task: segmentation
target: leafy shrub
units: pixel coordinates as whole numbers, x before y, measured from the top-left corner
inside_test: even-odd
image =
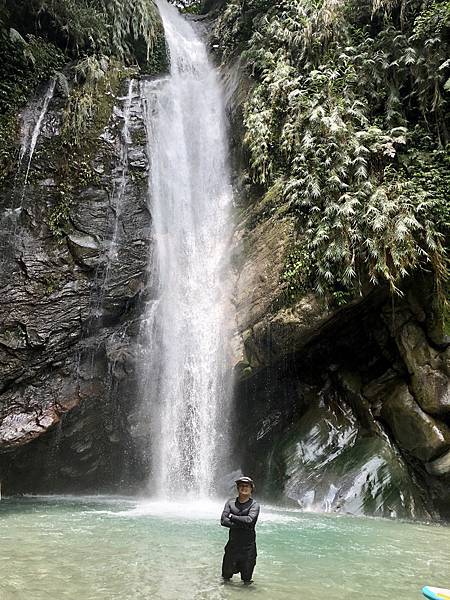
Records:
[[[348,291],[361,292],[369,282],[373,285],[387,282],[393,291],[399,292],[402,280],[417,268],[432,268],[440,281],[447,275],[443,236],[448,226],[448,199],[450,192],[448,169],[448,120],[450,4],[434,0],[422,2],[403,0],[257,0],[229,0],[215,28],[214,37],[225,59],[243,51],[249,70],[256,81],[244,108],[245,140],[250,155],[249,168],[254,182],[268,188],[276,182],[281,183],[283,200],[296,217],[303,248],[299,255],[310,257],[311,281],[318,292]],[[286,270],[295,274],[295,263]]]
[[[152,0],[33,0],[23,3],[18,0],[6,0],[5,4],[9,21],[21,32],[42,35],[60,47],[66,53],[75,57],[87,54],[103,54],[128,59],[133,57],[133,43],[140,38],[144,39],[149,53],[159,29],[159,21],[156,8]]]
[[[41,82],[56,76],[59,88],[68,99],[64,128],[65,132],[71,128],[70,135],[65,136],[77,145],[95,120],[102,102],[98,95],[109,90],[100,81],[105,77],[108,81],[116,76],[119,69],[124,74],[123,66],[138,63],[146,72],[157,73],[167,68],[167,56],[162,25],[153,0],[26,0],[5,0],[0,9],[0,55],[2,62],[2,76],[0,80],[0,180],[8,177],[14,168],[18,134],[18,111],[34,93]],[[67,77],[71,72],[73,86],[69,85]],[[106,73],[113,64],[111,77]]]

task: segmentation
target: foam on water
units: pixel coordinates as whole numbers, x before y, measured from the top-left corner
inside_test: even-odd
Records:
[[[198,498],[185,501],[144,500],[137,503],[135,507],[125,510],[110,513],[118,516],[135,517],[144,517],[149,516],[161,518],[197,520],[206,521],[218,521],[224,506],[224,501],[198,497]],[[259,519],[260,522],[273,522],[284,523],[296,521],[301,513],[300,511],[284,511],[275,507],[268,506],[264,506]],[[197,509],[201,506],[201,510]]]

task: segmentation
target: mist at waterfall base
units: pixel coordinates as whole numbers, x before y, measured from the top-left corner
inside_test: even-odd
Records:
[[[1,561],[0,595],[3,600],[54,600],[58,598],[77,600],[224,600],[249,596],[260,600],[321,599],[347,600],[351,598],[408,600],[419,599],[421,586],[428,584],[448,586],[450,534],[448,527],[374,519],[283,511],[263,506],[257,530],[258,554],[253,586],[247,588],[235,577],[231,584],[222,584],[220,577],[220,564],[227,531],[218,525],[219,506],[213,503],[181,504],[160,502],[140,503],[115,498],[33,498],[0,502]]]

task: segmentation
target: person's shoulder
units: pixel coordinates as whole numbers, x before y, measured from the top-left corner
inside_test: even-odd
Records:
[[[252,498],[253,502],[252,506],[256,508],[260,509],[260,505],[259,502]]]

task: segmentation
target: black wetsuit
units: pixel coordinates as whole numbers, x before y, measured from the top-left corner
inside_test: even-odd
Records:
[[[246,502],[241,504],[237,498],[234,500],[230,500],[226,502],[221,518],[221,525],[230,529],[229,534],[229,540],[225,547],[225,552],[222,565],[222,575],[225,579],[229,579],[236,573],[241,573],[241,579],[245,582],[251,581],[257,555],[255,527],[258,517],[260,509],[259,504],[251,498]]]

